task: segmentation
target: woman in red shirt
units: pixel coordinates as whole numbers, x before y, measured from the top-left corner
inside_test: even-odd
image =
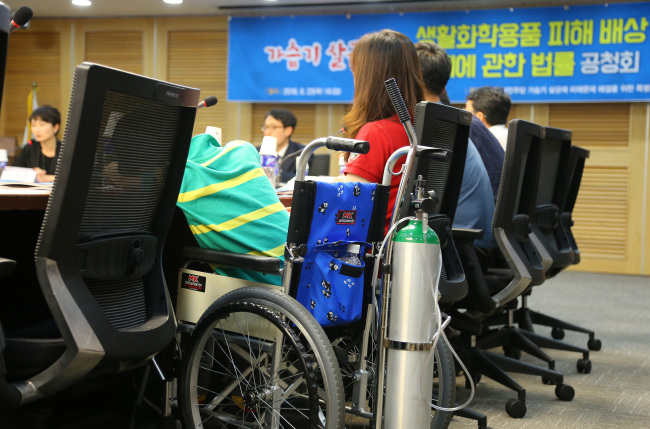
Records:
[[[364,155],[352,154],[348,160],[344,171],[345,177],[344,181],[381,183],[385,166],[390,155],[396,150],[410,144],[406,132],[399,120],[384,83],[389,78],[395,78],[411,117],[417,103],[424,99],[423,80],[416,50],[413,43],[403,34],[390,30],[383,30],[378,32],[368,33],[359,39],[350,57],[350,67],[354,77],[355,93],[351,110],[344,116],[343,121],[346,137],[370,141],[370,152]],[[401,175],[392,178],[386,226],[389,224]],[[403,159],[396,166],[396,172],[402,167]]]

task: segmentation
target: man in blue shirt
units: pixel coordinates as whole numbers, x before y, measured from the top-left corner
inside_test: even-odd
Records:
[[[472,123],[470,129],[470,140],[473,141],[480,155],[488,175],[490,182],[495,203],[496,201],[498,194],[505,154],[504,150],[496,138],[482,122],[474,115],[472,115]]]
[[[483,248],[496,248],[491,226],[495,205],[491,183],[480,153],[471,138],[471,129],[475,127],[472,122],[464,172],[457,208],[454,218],[453,227],[460,228],[480,229],[484,231],[483,237],[475,242],[475,246]],[[451,61],[445,50],[435,44],[427,42],[419,42],[415,45],[420,60],[425,86],[425,100],[432,102],[440,102],[440,97],[444,92],[451,73]]]

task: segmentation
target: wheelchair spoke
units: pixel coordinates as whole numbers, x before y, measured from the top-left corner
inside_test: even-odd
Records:
[[[312,363],[312,353],[306,351],[299,338],[282,319],[262,306],[238,301],[219,309],[194,330],[193,343],[186,355],[191,364],[182,372],[179,396],[186,428],[201,427],[205,429],[228,428],[311,428],[324,427],[328,395],[315,378],[317,364]]]

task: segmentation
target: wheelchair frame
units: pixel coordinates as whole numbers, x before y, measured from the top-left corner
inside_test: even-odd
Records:
[[[390,272],[383,272],[382,290],[373,290],[371,303],[364,303],[368,311],[362,325],[361,347],[354,354],[346,356],[355,371],[345,375],[352,386],[352,393],[344,400],[344,385],[338,360],[332,346],[340,348],[342,338],[329,339],[310,313],[289,295],[289,289],[294,265],[303,261],[300,248],[293,243],[287,243],[288,256],[282,271],[283,292],[269,288],[239,288],[217,299],[203,314],[197,322],[185,353],[180,373],[178,402],[186,427],[204,427],[200,408],[214,408],[228,396],[223,393],[202,407],[197,383],[201,377],[200,370],[211,371],[217,351],[212,343],[209,354],[205,350],[207,341],[213,339],[214,326],[221,326],[226,318],[237,318],[238,314],[254,314],[262,318],[274,328],[270,336],[247,333],[238,339],[239,345],[249,345],[250,374],[233,368],[234,379],[227,387],[238,393],[239,409],[230,406],[238,420],[232,416],[209,415],[223,422],[235,424],[239,427],[305,427],[307,420],[310,427],[343,428],[344,414],[365,418],[376,428],[382,428],[383,393],[384,389],[388,295],[390,296]],[[384,183],[390,186],[392,168],[406,154],[407,159],[401,172],[392,174],[403,174],[391,221],[391,226],[397,222],[407,182],[417,151],[415,134],[409,118],[402,121],[411,142],[410,147],[396,151],[390,158],[384,174]],[[453,406],[455,393],[455,373],[452,354],[442,340],[435,351],[438,377],[438,404],[447,407]],[[356,140],[329,137],[314,140],[303,151],[297,163],[296,180],[304,180],[307,161],[315,149],[325,146],[331,149],[367,153],[370,144]],[[286,396],[307,402],[294,422],[283,415],[292,404],[287,405]],[[453,412],[437,411],[431,422],[431,429],[447,428]],[[278,358],[291,354],[285,350],[287,338],[295,355],[304,359],[295,359],[289,364]],[[267,360],[270,356],[250,353],[254,345],[258,351],[271,351],[270,364],[258,365],[258,360]],[[227,346],[234,343],[235,334],[225,335],[222,328],[221,335]],[[224,356],[234,364],[233,353],[217,344]],[[392,245],[389,239],[384,261],[390,264]],[[250,379],[244,380],[251,374],[258,374],[260,384],[254,386]],[[375,300],[382,296],[381,313],[377,313],[379,306]],[[235,354],[247,357],[240,349]]]

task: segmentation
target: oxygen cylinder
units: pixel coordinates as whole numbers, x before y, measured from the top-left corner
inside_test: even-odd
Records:
[[[388,319],[384,413],[384,429],[409,428],[429,428],[431,423],[431,409],[422,397],[422,391],[431,392],[433,377],[433,358],[426,361],[431,349],[433,335],[436,330],[434,312],[434,306],[438,304],[434,299],[431,286],[432,275],[437,282],[440,262],[440,242],[434,231],[427,226],[423,229],[424,220],[416,219],[409,222],[393,239],[393,255],[391,277],[391,290]],[[427,389],[422,389],[419,384],[431,380]]]

